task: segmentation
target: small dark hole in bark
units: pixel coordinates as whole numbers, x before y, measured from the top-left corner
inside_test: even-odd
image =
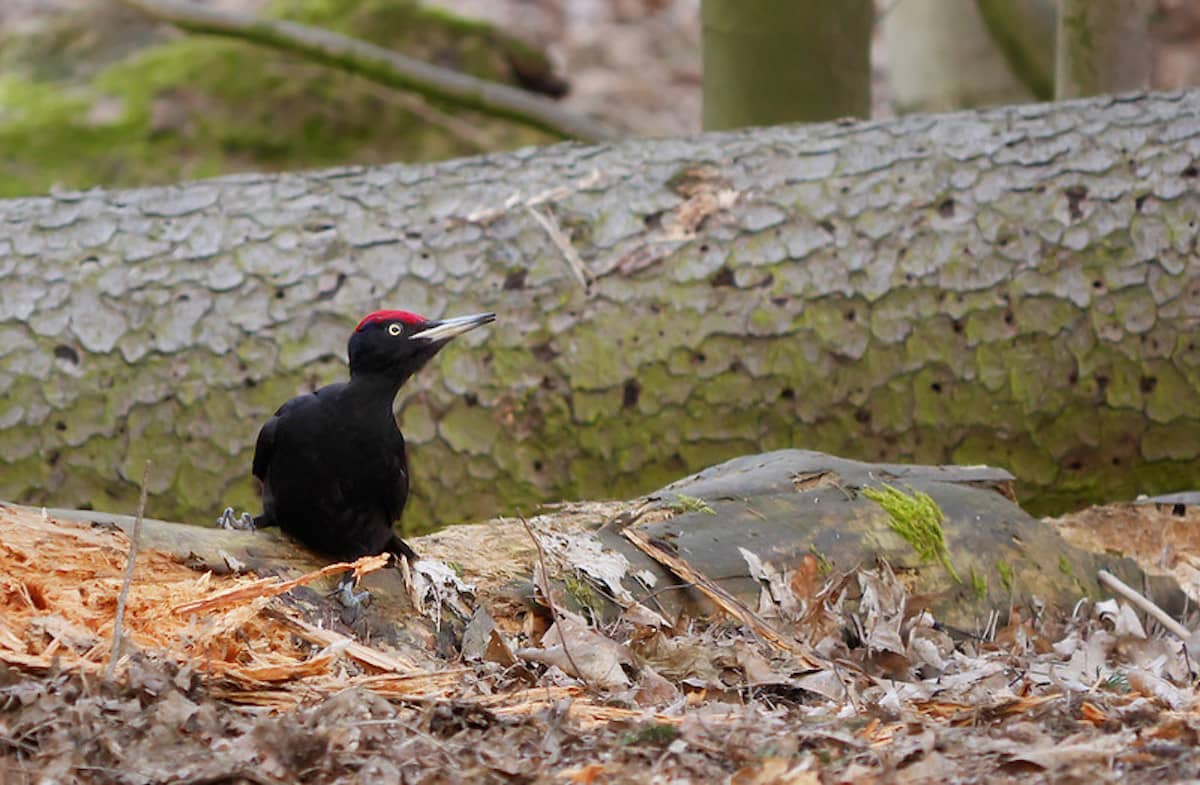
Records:
[[[710,283],[713,288],[724,287],[734,287],[735,283],[733,271],[730,268],[722,266],[712,277]]]
[[[1082,210],[1080,206],[1082,202],[1088,196],[1088,189],[1084,186],[1078,185],[1067,188],[1064,193],[1068,201],[1068,207],[1070,215],[1073,220],[1079,220],[1082,216]]]
[[[1156,377],[1141,377],[1140,382],[1140,389],[1143,394],[1147,394],[1151,393],[1155,390],[1157,383]]]
[[[636,379],[631,379],[625,382],[623,390],[623,395],[622,406],[627,409],[632,408],[637,405],[640,394],[640,385]]]
[[[80,361],[78,353],[74,348],[65,344],[59,344],[53,349],[54,356],[58,359],[68,362],[73,365],[78,365]]]
[[[510,272],[505,278],[502,289],[506,291],[517,290],[521,290],[525,288],[527,273],[527,269],[520,269]]]

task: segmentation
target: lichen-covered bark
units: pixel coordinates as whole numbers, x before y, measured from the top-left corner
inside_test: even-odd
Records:
[[[170,188],[74,193],[0,203],[0,498],[72,506],[133,507],[144,458],[152,458],[150,515],[196,521],[229,503],[253,507],[249,462],[257,426],[287,396],[342,375],[346,335],[361,312],[383,305],[440,314],[496,310],[501,320],[444,352],[402,395],[418,495],[409,521],[421,528],[558,498],[629,496],[734,454],[797,445],[873,461],[988,462],[1016,472],[1025,505],[1040,509],[1194,485],[1200,468],[1200,356],[1194,336],[1200,309],[1196,176],[1200,149],[1200,93],[1174,93],[861,124],[830,124],[601,146],[567,145],[436,165],[234,177]],[[561,225],[594,281],[586,292],[525,202]]]

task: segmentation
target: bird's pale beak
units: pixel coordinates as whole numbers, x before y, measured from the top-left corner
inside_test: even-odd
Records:
[[[413,340],[442,343],[475,328],[494,321],[496,317],[493,312],[457,317],[428,323],[421,331],[409,336]]]

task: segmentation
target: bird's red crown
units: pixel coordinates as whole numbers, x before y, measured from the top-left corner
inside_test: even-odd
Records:
[[[417,325],[425,323],[427,319],[420,315],[412,312],[400,310],[379,310],[369,314],[362,319],[355,328],[356,332],[363,330],[368,324],[383,322],[399,321],[409,325]]]

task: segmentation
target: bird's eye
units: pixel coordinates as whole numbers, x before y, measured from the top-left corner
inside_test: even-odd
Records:
[[[388,326],[387,330],[390,335],[394,336],[398,336],[404,331],[401,325],[397,323],[393,323]]]

